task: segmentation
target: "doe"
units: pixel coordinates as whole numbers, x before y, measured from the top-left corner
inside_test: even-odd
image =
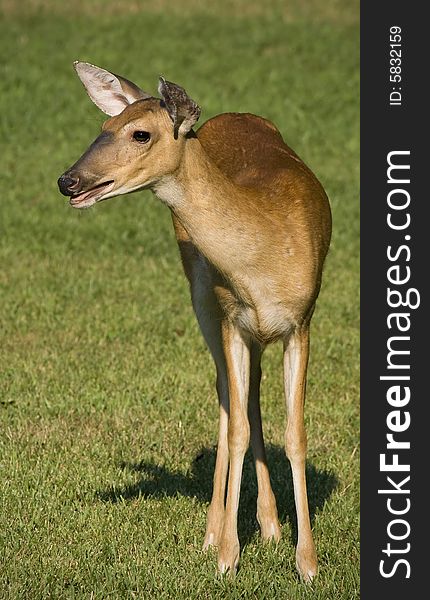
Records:
[[[143,189],[151,189],[160,200],[169,207],[185,273],[190,283],[192,302],[201,330],[215,362],[220,413],[218,444],[212,495],[203,547],[217,546],[219,571],[234,573],[238,564],[240,551],[237,530],[237,515],[244,456],[251,441],[258,482],[257,516],[263,539],[280,540],[280,528],[275,499],[271,486],[264,445],[259,399],[261,353],[269,343],[282,339],[284,355],[284,377],[287,417],[285,448],[292,470],[298,529],[296,565],[302,579],[309,582],[317,572],[317,558],[311,529],[306,486],[305,468],[307,441],[303,417],[309,345],[309,326],[320,288],[323,265],[329,246],[331,233],[331,215],[327,196],[313,173],[283,140],[279,131],[270,121],[252,114],[226,113],[210,119],[194,133],[193,128],[200,115],[200,108],[180,86],[160,78],[158,90],[161,98],[154,98],[126,79],[85,62],[76,62],[74,66],[92,101],[110,117],[102,126],[102,132],[78,161],[58,179],[59,188],[74,208],[86,208],[101,200]]]

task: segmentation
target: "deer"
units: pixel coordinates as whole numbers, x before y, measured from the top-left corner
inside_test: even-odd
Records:
[[[236,574],[240,553],[237,524],[244,455],[251,444],[257,479],[257,519],[263,540],[280,541],[281,531],[276,502],[271,484],[263,435],[260,402],[261,357],[268,344],[283,341],[283,371],[287,419],[285,434],[285,450],[291,466],[297,522],[296,567],[303,582],[310,582],[317,573],[317,556],[311,528],[305,471],[307,438],[304,421],[305,388],[309,351],[310,322],[320,290],[323,266],[329,247],[331,235],[331,213],[327,195],[314,174],[284,140],[275,125],[267,119],[248,113],[221,113],[193,131],[202,110],[181,86],[160,77],[156,98],[127,79],[86,62],[76,61],[73,65],[91,100],[108,116],[99,135],[79,159],[58,180],[59,189],[73,208],[82,209],[113,197],[149,188],[170,210],[183,267],[190,286],[192,304],[200,329],[215,363],[216,387],[219,403],[219,427],[212,496],[208,509],[203,549],[217,548],[219,573]]]

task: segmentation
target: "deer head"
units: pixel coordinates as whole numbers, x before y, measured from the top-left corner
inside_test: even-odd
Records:
[[[76,208],[85,208],[108,198],[155,186],[178,169],[183,154],[186,137],[192,134],[192,128],[200,116],[200,109],[183,88],[160,77],[158,89],[161,99],[152,97],[127,79],[85,62],[75,62],[74,67],[92,101],[110,117],[103,125],[101,133],[76,163],[59,178],[58,185],[62,194],[70,197],[70,204]]]

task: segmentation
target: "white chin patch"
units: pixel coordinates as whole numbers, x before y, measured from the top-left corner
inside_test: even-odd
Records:
[[[147,187],[147,184],[140,184],[132,187],[124,186],[114,189],[113,190],[114,182],[112,181],[105,185],[103,188],[100,186],[89,191],[70,198],[69,203],[74,208],[81,209],[88,208],[100,201],[113,197],[131,193]]]
[[[69,202],[70,205],[74,208],[80,209],[84,208],[88,208],[93,205],[98,201],[93,198],[80,200],[76,198],[71,198]]]
[[[104,184],[99,185],[87,191],[71,197],[69,202],[72,207],[81,209],[82,208],[88,208],[108,195],[109,192],[111,192],[114,185],[114,181],[109,181]]]

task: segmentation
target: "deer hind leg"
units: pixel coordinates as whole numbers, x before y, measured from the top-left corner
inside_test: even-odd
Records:
[[[266,540],[272,539],[279,541],[281,534],[275,497],[272,490],[266,456],[262,426],[260,406],[261,357],[262,351],[258,344],[253,343],[251,349],[251,363],[249,397],[249,406],[248,411],[251,435],[251,443],[257,477],[258,487],[257,510],[257,519],[260,526],[262,538]]]
[[[304,424],[304,407],[307,367],[309,351],[309,330],[307,326],[303,329],[296,330],[284,344],[284,377],[287,412],[287,425],[285,437],[285,445],[286,453],[291,465],[293,479],[295,503],[297,516],[298,536],[296,552],[296,566],[301,577],[306,582],[310,582],[317,572],[317,558],[311,528],[307,495],[305,470],[307,439]]]
[[[229,572],[234,575],[238,562],[240,550],[237,529],[237,518],[243,463],[244,457],[249,444],[250,432],[248,417],[248,403],[250,364],[250,343],[232,323],[223,322],[223,340],[227,369],[230,406],[228,428],[229,471],[227,497],[223,528],[219,545],[218,564],[219,569],[222,573]]]

